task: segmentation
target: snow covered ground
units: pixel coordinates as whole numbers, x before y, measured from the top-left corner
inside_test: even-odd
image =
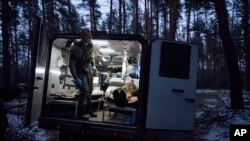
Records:
[[[197,96],[196,105],[195,128],[194,134],[196,140],[201,141],[229,141],[229,135],[230,127],[229,129],[230,124],[245,124],[250,125],[250,93],[244,92],[244,100],[246,108],[243,110],[234,110],[230,109],[230,98],[228,90],[197,90]],[[39,129],[37,125],[38,125],[37,121],[32,123],[29,127],[23,127],[24,122],[24,118],[19,115],[8,114],[9,127],[8,127],[6,135],[7,141],[49,141],[58,140],[58,132],[54,132],[46,130]],[[11,105],[11,102],[7,104]]]
[[[9,128],[7,128],[7,131],[6,136],[7,140],[15,141],[19,140],[20,141],[47,141],[51,138],[49,133],[45,130],[41,129],[38,128],[38,123],[37,121],[32,123],[29,127],[24,127],[24,118],[21,116],[17,117],[19,116],[9,114],[7,115],[9,123]]]
[[[225,90],[218,90],[214,91],[210,90],[201,90],[197,91],[197,100],[196,121],[195,119],[196,125],[196,135],[199,136],[200,140],[205,141],[229,141],[230,125],[231,124],[237,124],[250,125],[250,93],[244,92],[244,97],[245,109],[243,110],[234,110],[230,109],[230,98],[229,91]]]
[[[32,123],[28,126],[26,127],[24,126],[25,122],[25,120],[24,116],[26,111],[24,110],[26,109],[25,105],[27,104],[27,100],[21,99],[14,99],[13,101],[7,102],[4,104],[6,109],[7,109],[7,116],[9,125],[7,129],[6,130],[6,141],[54,141],[58,140],[58,133],[57,131],[53,131],[41,129],[38,128],[38,122],[36,121]],[[21,107],[17,108],[15,108],[19,105]]]

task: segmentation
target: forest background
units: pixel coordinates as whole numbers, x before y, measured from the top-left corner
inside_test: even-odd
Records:
[[[10,94],[13,87],[21,83],[31,84],[33,78],[31,76],[32,48],[36,47],[34,41],[37,33],[35,33],[36,21],[36,16],[41,17],[41,21],[48,27],[48,31],[59,33],[79,33],[80,29],[87,27],[94,31],[107,31],[107,33],[128,34],[139,34],[145,38],[149,43],[156,38],[161,38],[173,41],[178,41],[199,44],[198,74],[197,85],[197,89],[227,89],[231,90],[231,108],[240,109],[244,107],[242,93],[245,90],[250,90],[250,39],[249,0],[101,0],[4,0],[0,2],[0,32],[2,36],[0,36],[0,84],[5,94]]]

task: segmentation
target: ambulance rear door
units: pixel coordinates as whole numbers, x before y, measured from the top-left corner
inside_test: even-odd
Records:
[[[197,73],[198,51],[198,46],[194,44],[191,44],[179,42],[175,42],[158,39],[152,43],[151,50],[150,68],[149,77],[148,94],[147,105],[146,124],[146,128],[149,129],[177,130],[194,130],[195,106],[195,99],[196,81]]]

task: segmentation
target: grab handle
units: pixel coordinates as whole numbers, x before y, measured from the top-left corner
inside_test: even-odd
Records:
[[[172,92],[179,93],[184,93],[184,90],[180,89],[172,89]]]

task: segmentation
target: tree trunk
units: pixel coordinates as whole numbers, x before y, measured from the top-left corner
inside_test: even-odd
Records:
[[[70,32],[73,32],[73,27],[74,25],[73,20],[73,16],[71,7],[72,5],[71,6],[71,1],[69,0],[67,2],[68,10],[68,14],[69,24],[70,28],[69,26]]]
[[[45,12],[46,14],[45,8],[46,10],[45,5],[45,0],[42,0],[42,12],[43,18],[43,22],[46,23],[46,17],[44,16],[46,16]]]
[[[13,41],[14,45],[13,48],[16,48],[14,49],[15,51],[13,55],[14,55],[14,60],[13,58],[14,62],[14,69],[15,73],[14,71],[15,75],[14,73],[15,77],[15,80],[18,84],[20,79],[19,75],[20,77],[19,72],[19,64],[18,66],[19,58],[19,53],[17,41],[17,35],[18,37],[17,30],[17,21],[16,19],[18,17],[17,12],[16,10],[13,14],[13,16],[15,19],[13,19],[14,21],[14,43]],[[13,3],[13,8],[15,9],[17,8],[17,4],[15,0]]]
[[[242,82],[238,64],[237,56],[232,39],[229,28],[228,19],[225,0],[214,0],[215,9],[217,14],[219,29],[220,35],[222,39],[222,42],[226,58],[229,71],[230,81],[230,85],[231,95],[230,93],[231,101],[231,108],[236,109],[242,109],[244,108],[242,86]]]
[[[152,0],[149,0],[149,15],[150,13],[149,20],[149,41],[150,43],[153,38],[153,19],[152,21],[153,17],[153,4]]]
[[[125,8],[126,5],[125,0],[123,0],[122,4],[123,2],[123,32],[125,35],[126,31],[126,17],[127,19],[126,14],[126,6]]]
[[[144,2],[145,4],[145,8],[144,6],[145,13],[144,11],[145,15],[145,20],[146,28],[146,32],[145,36],[147,41],[148,41],[149,35],[148,37],[149,31],[148,18],[148,12],[149,14],[148,9],[149,11],[148,6],[148,0],[145,0]]]
[[[159,36],[159,0],[156,0],[156,38],[160,37]]]
[[[10,68],[10,78],[9,78],[10,80],[9,85],[11,85],[11,87],[15,84],[15,80],[14,76],[16,75],[12,75],[15,73],[15,66],[14,51],[14,44],[12,32],[12,26],[11,21],[8,28],[10,29],[8,30],[10,34],[9,35],[9,52]],[[15,19],[13,17],[13,15],[14,14],[10,13],[11,20]],[[9,8],[13,9],[12,7]]]
[[[28,3],[27,7],[28,9],[28,32],[29,36],[28,43],[28,50],[27,48],[28,52],[28,56],[29,56],[27,60],[27,65],[30,66],[30,64],[31,60],[29,59],[31,55],[31,52],[30,51],[33,45],[33,40],[34,42],[32,27],[33,23],[32,25],[33,20],[33,16],[35,16],[31,13],[33,13],[33,9],[32,9],[34,5],[33,4],[31,1],[32,0],[29,0]],[[27,76],[29,76],[30,72],[29,73],[29,68],[26,75]],[[34,78],[29,78],[32,79]]]
[[[9,94],[10,90],[10,62],[9,43],[9,39],[10,31],[9,33],[10,20],[9,22],[10,16],[9,12],[10,6],[9,8],[8,0],[4,0],[2,3],[2,14],[3,18],[2,23],[3,47],[3,62],[2,71],[3,69],[2,75],[3,87],[2,87],[4,92],[4,96],[8,96],[6,95]]]
[[[89,18],[90,23],[90,27],[92,31],[94,27],[93,24],[93,14],[92,10],[93,12],[92,7],[93,9],[92,4],[92,0],[90,0],[89,3],[89,8],[90,12],[89,10],[90,16],[90,20]]]
[[[34,31],[33,27],[34,29],[34,18],[36,17],[38,9],[38,0],[28,0],[28,2],[29,3],[25,4],[25,8],[28,9],[28,14],[27,12],[28,20],[27,18],[28,22],[28,48],[25,48],[22,50],[27,51],[26,53],[28,57],[25,60],[25,65],[26,69],[25,72],[25,76],[27,76],[27,80],[26,78],[23,82],[28,83],[31,79],[35,79],[34,78],[30,78],[30,70],[31,72],[30,68],[32,67],[30,67],[31,63],[30,65],[31,59],[31,50],[33,46],[34,48],[34,40],[35,36],[33,35],[35,35]]]
[[[188,2],[187,11],[187,36],[186,34],[187,38],[186,36],[186,42],[189,42],[190,34],[190,20],[192,5],[192,1],[190,1]]]
[[[112,19],[113,11],[112,7],[113,3],[113,0],[110,0],[110,10],[109,21],[108,25],[109,29],[109,33],[111,33],[112,29]]]
[[[167,38],[167,34],[168,36],[167,31],[167,25],[168,21],[167,23],[168,19],[168,7],[166,3],[167,2],[165,2],[163,10],[163,36],[166,40]]]
[[[135,0],[136,10],[135,23],[135,34],[139,34],[139,17],[138,14],[139,16],[139,11],[138,0]]]
[[[234,30],[235,16],[234,18],[235,14],[235,4],[236,6],[235,1],[232,1],[232,11],[231,24],[231,30]]]
[[[170,7],[170,40],[174,41],[176,36],[177,24],[178,17],[179,13],[178,15],[180,1],[178,0],[170,0],[170,5],[169,3]]]
[[[96,0],[90,0],[90,12],[91,18],[90,16],[91,20],[91,30],[92,30],[96,31],[97,29],[97,21],[95,13],[95,10]]]
[[[121,34],[122,32],[122,0],[119,0],[119,22],[118,33]]]
[[[243,19],[242,23],[243,22],[244,38],[244,44],[246,55],[246,70],[247,86],[247,90],[250,91],[250,41],[249,41],[250,39],[249,34],[250,36],[249,27],[249,0],[245,0],[243,1],[244,7]]]
[[[55,12],[54,8],[55,10],[54,1],[55,0],[50,0],[49,4],[50,10],[47,10],[50,12],[46,14],[48,14],[49,15],[49,19],[48,24],[51,32],[55,32],[55,25],[56,27],[55,22],[55,15],[54,10]]]

